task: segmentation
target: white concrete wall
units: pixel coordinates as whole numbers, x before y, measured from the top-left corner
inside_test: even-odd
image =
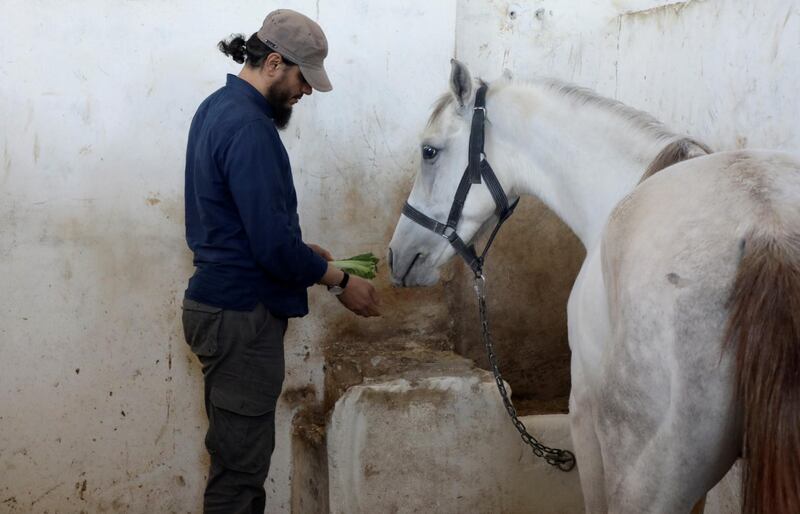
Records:
[[[697,0],[659,8],[663,1],[632,0],[507,2],[500,0],[457,0],[388,2],[288,0],[284,2],[139,1],[135,2],[4,0],[0,15],[0,332],[0,512],[197,512],[205,468],[199,368],[182,341],[177,307],[192,265],[183,240],[182,190],[183,156],[189,122],[197,104],[239,68],[216,51],[214,43],[231,32],[253,32],[266,12],[278,6],[294,7],[318,19],[328,34],[332,50],[328,64],[336,90],[302,100],[285,140],[293,159],[307,240],[325,244],[340,256],[364,249],[382,253],[416,166],[416,135],[424,124],[430,104],[445,86],[453,53],[489,80],[508,67],[519,77],[541,74],[571,79],[639,107],[718,148],[751,146],[800,149],[800,103],[794,93],[800,71],[800,10],[795,0]],[[312,295],[313,316],[292,326],[287,339],[288,389],[313,384],[320,395],[322,382],[320,342],[338,304],[322,293]],[[292,406],[281,404],[278,447],[270,489],[270,512],[288,512],[290,499],[289,426]],[[434,323],[410,307],[407,322]]]
[[[517,2],[501,0],[464,1],[459,4],[456,55],[469,64],[476,74],[491,79],[509,68],[521,80],[536,75],[556,77],[574,82],[648,112],[680,131],[702,139],[716,149],[754,148],[800,149],[800,105],[795,86],[800,78],[800,3],[796,0],[612,0],[567,2],[555,0]]]
[[[199,366],[185,347],[180,327],[179,302],[192,266],[183,238],[183,169],[186,138],[191,117],[200,101],[224,83],[226,74],[240,68],[216,50],[215,42],[233,32],[254,32],[268,10],[282,6],[295,8],[319,20],[330,40],[329,68],[335,91],[303,99],[284,138],[292,158],[307,239],[327,246],[340,256],[369,250],[383,254],[401,199],[413,176],[415,138],[443,81],[423,80],[432,61],[446,64],[453,50],[455,2],[399,2],[389,6],[361,0],[260,2],[162,1],[119,2],[3,1],[0,11],[0,311],[0,512],[198,512],[206,467],[202,438],[205,427]],[[287,389],[313,384],[321,395],[322,370],[319,343],[329,314],[343,309],[327,295],[314,295],[311,318],[293,325],[287,337]],[[291,408],[283,403],[279,412],[279,437],[269,489],[269,512],[289,512],[289,452]]]

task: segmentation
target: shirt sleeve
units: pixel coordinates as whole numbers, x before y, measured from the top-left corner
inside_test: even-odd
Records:
[[[296,212],[289,212],[287,198],[290,188],[281,169],[281,144],[273,128],[263,121],[253,121],[239,129],[234,135],[223,156],[223,166],[231,193],[238,210],[256,262],[274,280],[294,286],[309,287],[318,282],[327,270],[327,262],[303,242],[299,230],[294,228],[292,221],[296,216]]]

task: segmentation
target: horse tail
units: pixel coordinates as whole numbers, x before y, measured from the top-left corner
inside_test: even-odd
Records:
[[[800,235],[754,233],[745,240],[743,252],[730,300],[730,315],[726,332],[726,346],[735,352],[736,393],[743,412],[743,514],[800,514]]]

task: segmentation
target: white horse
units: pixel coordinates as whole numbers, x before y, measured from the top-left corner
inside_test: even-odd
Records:
[[[554,81],[516,82],[505,78],[488,86],[485,154],[509,199],[531,194],[542,200],[571,227],[588,252],[567,304],[571,353],[570,421],[586,508],[588,513],[687,513],[701,500],[740,456],[744,456],[744,503],[746,513],[800,513],[800,159],[782,152],[744,150],[709,154],[703,145],[673,133],[651,116],[577,87]],[[443,224],[467,162],[470,123],[477,86],[464,65],[454,60],[449,93],[438,102],[422,137],[422,165],[407,203]],[[402,286],[431,285],[439,279],[438,269],[455,254],[447,240],[402,216],[389,246],[393,281]],[[467,243],[494,222],[495,204],[485,185],[472,186],[457,231]]]

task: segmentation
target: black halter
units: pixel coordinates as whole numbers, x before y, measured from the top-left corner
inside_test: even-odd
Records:
[[[483,266],[488,251],[497,233],[502,225],[512,214],[520,199],[510,203],[484,153],[485,103],[487,85],[483,84],[477,90],[470,131],[468,165],[460,182],[446,223],[442,223],[424,214],[406,202],[402,213],[413,221],[447,239],[456,251],[465,261],[476,276],[482,276]],[[496,204],[496,213],[499,219],[482,253],[479,257],[473,244],[467,245],[457,233],[457,228],[467,196],[472,185],[481,183],[483,178]]]

